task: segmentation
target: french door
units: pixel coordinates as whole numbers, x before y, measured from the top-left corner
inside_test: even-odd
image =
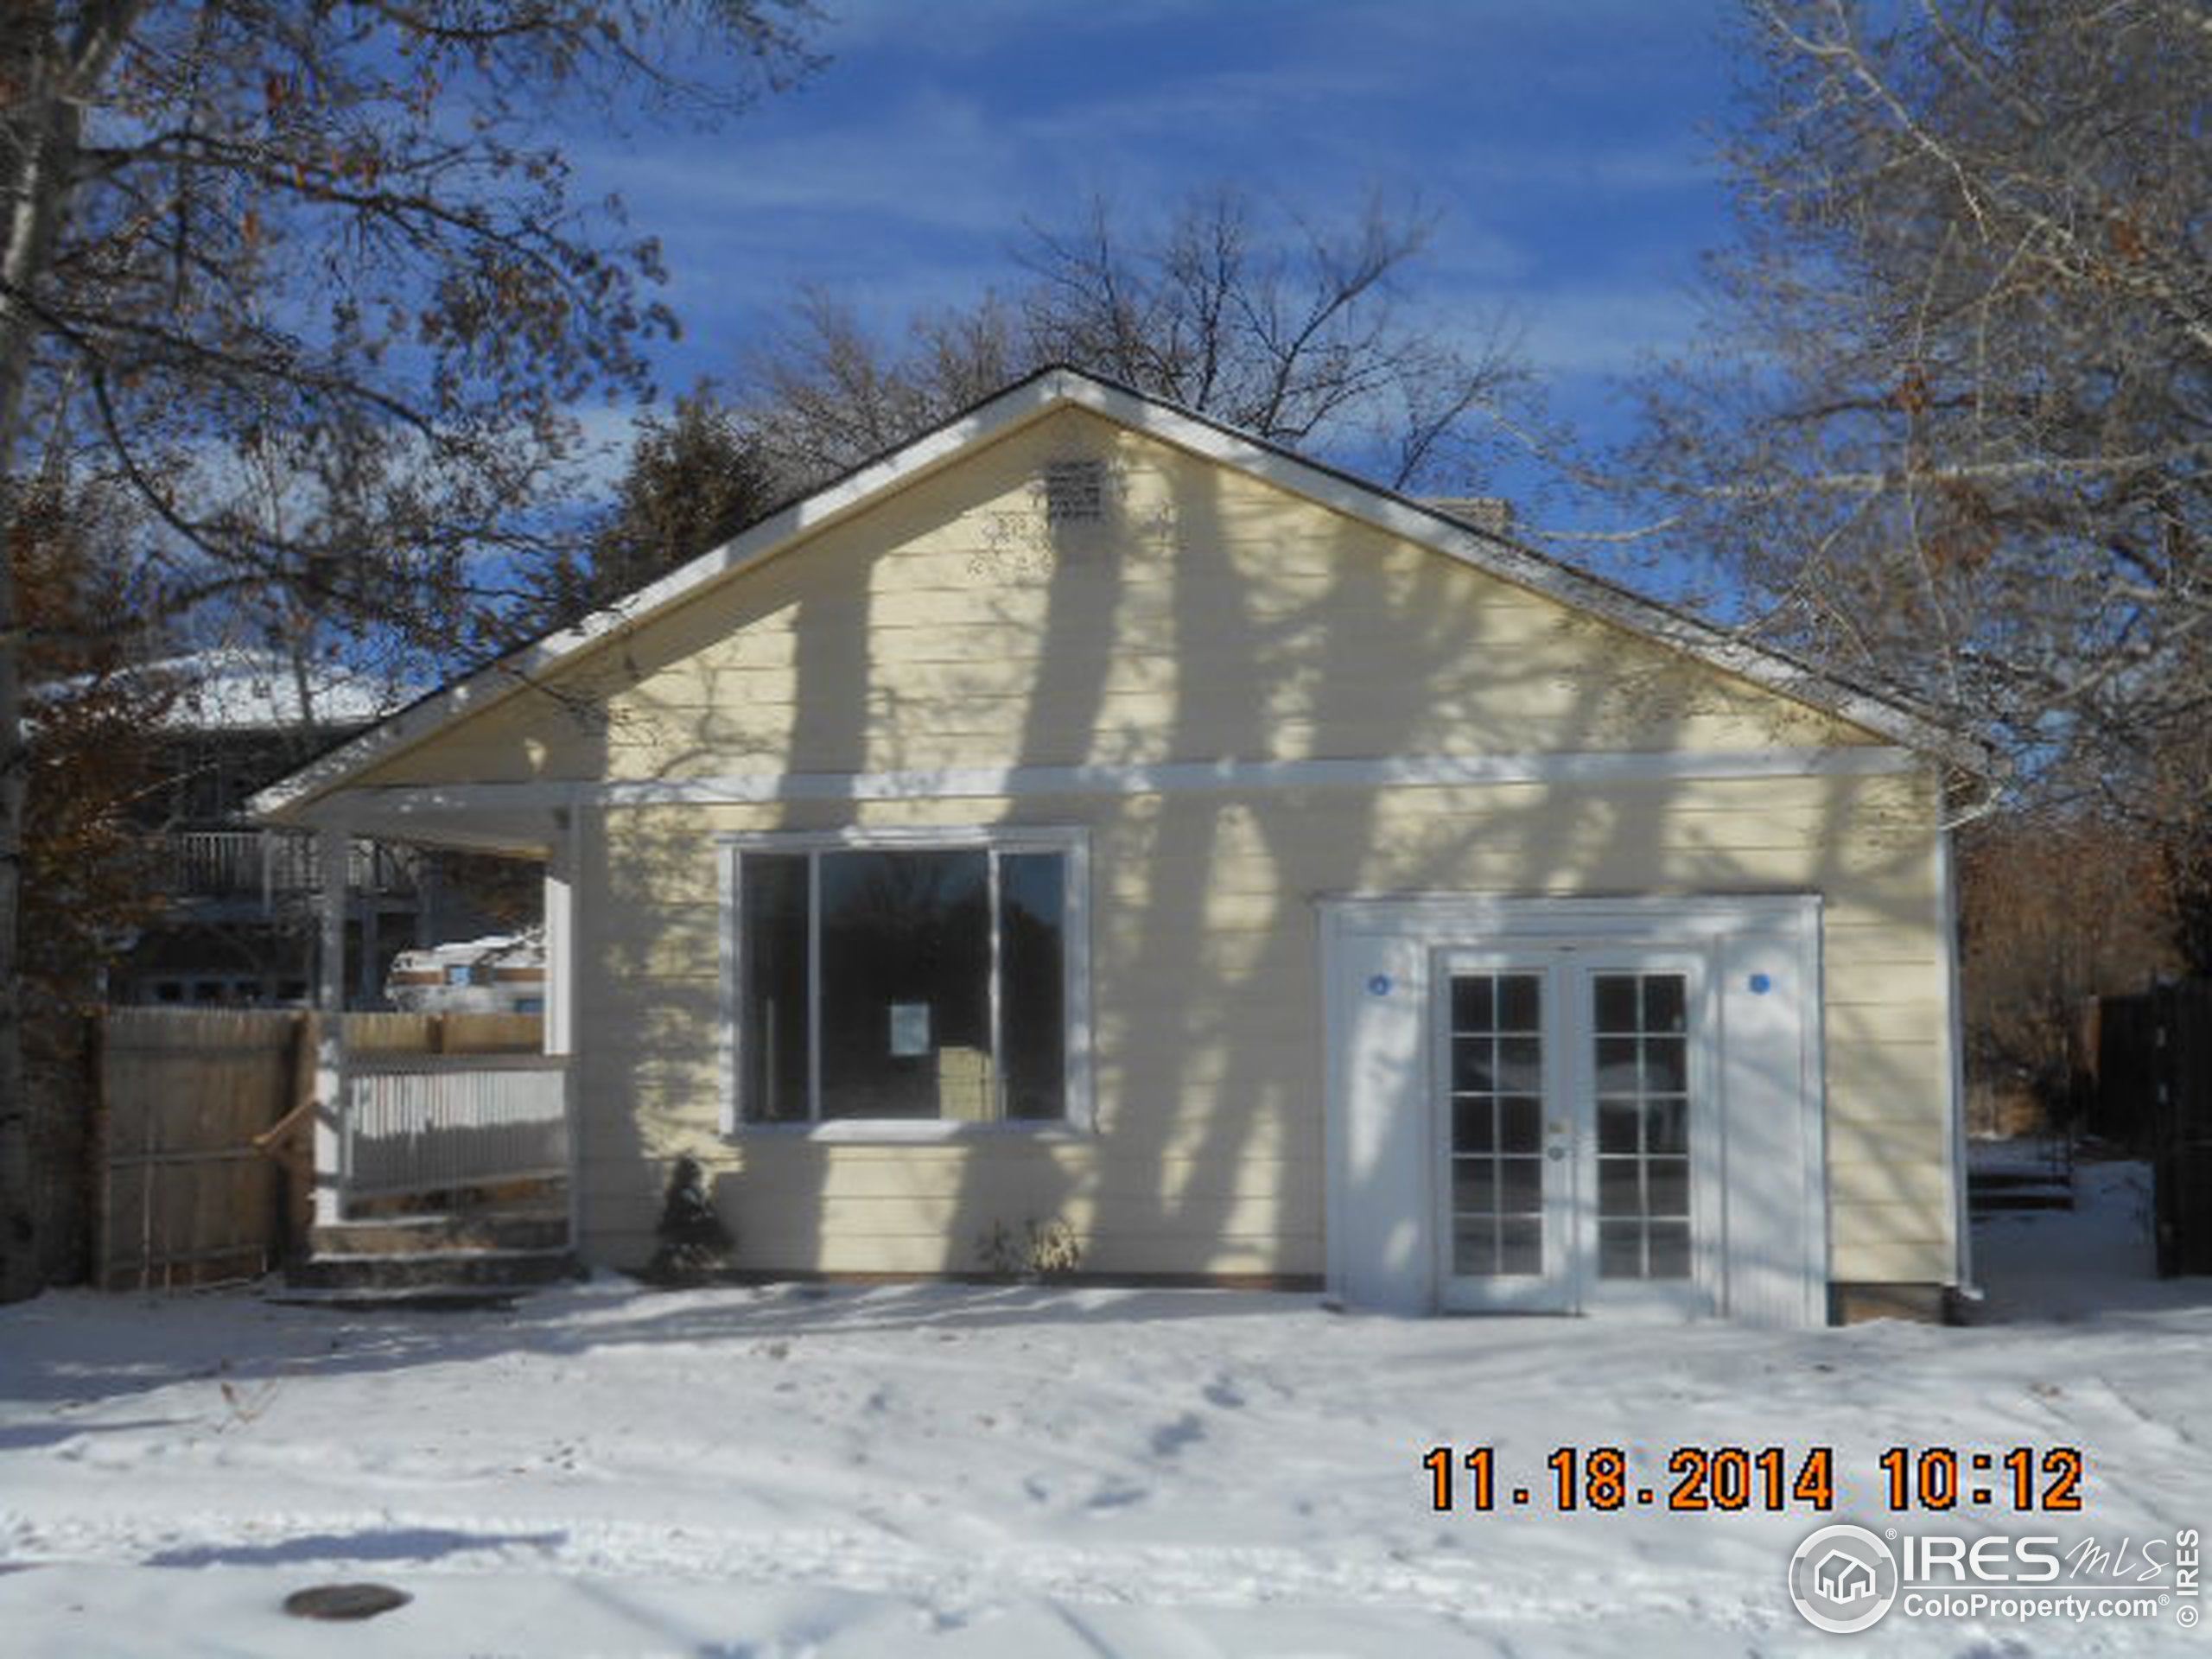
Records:
[[[1552,1312],[1642,1308],[1691,1314],[1712,1308],[1719,1168],[1716,1116],[1712,1110],[1712,1024],[1701,952],[1556,944],[1499,952],[1447,948],[1436,952],[1432,1022],[1440,1291],[1447,1308]]]

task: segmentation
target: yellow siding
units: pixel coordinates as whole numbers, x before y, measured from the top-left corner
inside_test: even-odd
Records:
[[[1570,893],[1812,891],[1824,895],[1833,1269],[1838,1278],[1944,1281],[1952,1270],[1934,781],[1904,776],[604,810],[583,823],[578,995],[588,1249],[607,1260],[645,1257],[665,1160],[689,1151],[724,1185],[750,1262],[766,1267],[933,1270],[968,1267],[986,1226],[1058,1214],[1077,1227],[1096,1269],[1314,1273],[1322,1268],[1322,1059],[1315,896],[1355,891]],[[1763,748],[1867,744],[1865,732],[1276,489],[1081,412],[1064,410],[996,442],[578,660],[543,690],[520,689],[374,769],[366,784],[620,779],[1199,760]],[[1090,832],[1098,1137],[889,1147],[716,1134],[720,920],[714,833],[850,824],[1079,825]],[[1109,463],[1116,523],[1047,531],[1032,494],[1043,462],[1074,454]]]
[[[1319,1272],[1321,1257],[1321,1042],[1314,895],[1344,891],[1751,891],[1817,888],[1868,921],[1829,930],[1824,943],[1834,1273],[1839,1278],[1944,1280],[1950,1272],[1953,1223],[1946,1169],[1941,960],[1933,859],[1927,842],[1902,855],[1897,824],[1932,808],[1925,779],[1897,777],[1826,782],[1614,785],[1598,791],[1465,791],[1447,815],[1431,790],[960,803],[959,823],[1083,824],[1090,830],[1094,874],[1093,974],[1099,1138],[1048,1147],[843,1146],[760,1136],[728,1147],[715,1135],[718,947],[712,835],[776,825],[773,807],[608,813],[603,866],[618,898],[590,906],[593,975],[583,988],[587,1096],[624,1103],[592,1117],[589,1179],[636,1188],[629,1226],[649,1226],[653,1180],[632,1175],[637,1160],[695,1153],[722,1179],[752,1260],[791,1268],[934,1271],[976,1266],[974,1242],[990,1224],[1058,1214],[1079,1228],[1092,1266],[1135,1272],[1179,1249],[1184,1270]],[[1563,827],[1581,817],[1630,827],[1570,860],[1557,860]],[[626,828],[650,824],[653,855],[632,856]],[[1280,1246],[1256,1268],[1254,1239],[1272,1230]]]
[[[1744,748],[1869,741],[1846,724],[1712,671],[1691,671],[1665,649],[1278,490],[1078,411],[1064,410],[1007,437],[590,653],[539,688],[524,687],[364,776],[365,784],[709,776],[742,772],[1417,753]],[[1041,462],[1072,453],[1105,460],[1116,485],[1116,523],[1046,530],[1032,496]]]

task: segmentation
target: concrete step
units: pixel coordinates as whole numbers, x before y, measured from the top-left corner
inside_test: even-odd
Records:
[[[1969,1191],[1998,1192],[2012,1189],[2062,1186],[2070,1184],[2069,1176],[2061,1169],[1970,1170],[1968,1177]]]
[[[565,1210],[484,1211],[385,1217],[315,1226],[310,1232],[310,1248],[315,1255],[416,1255],[474,1250],[558,1250],[568,1243],[568,1218]]]
[[[287,1269],[288,1286],[299,1290],[454,1293],[543,1285],[578,1276],[580,1269],[574,1255],[565,1249],[429,1249],[413,1252],[320,1253]]]
[[[1975,1216],[2020,1211],[2071,1210],[2074,1206],[2074,1189],[2070,1172],[2063,1169],[2013,1167],[1969,1171],[1967,1185],[1969,1213]]]
[[[262,1300],[282,1306],[361,1312],[456,1313],[511,1309],[531,1289],[527,1287],[467,1287],[429,1286],[392,1288],[319,1288],[276,1286],[259,1292]]]
[[[2043,1188],[2016,1187],[1993,1192],[1972,1192],[1969,1196],[1969,1211],[1973,1215],[2034,1211],[2071,1210],[2075,1203],[2071,1187],[2053,1183]]]

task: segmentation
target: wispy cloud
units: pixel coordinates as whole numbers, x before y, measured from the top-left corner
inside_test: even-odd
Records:
[[[1436,213],[1435,232],[1412,296],[1427,312],[1478,328],[1502,306],[1521,321],[1535,365],[1565,385],[1585,388],[1688,337],[1695,249],[1720,233],[1723,207],[1699,127],[1719,116],[1724,82],[1710,48],[1728,0],[1652,5],[1648,1],[1402,0],[1386,7],[1349,8],[1325,0],[1118,0],[1111,5],[1017,0],[824,0],[829,68],[801,91],[766,100],[713,139],[580,144],[583,185],[624,194],[639,226],[662,235],[690,337],[665,362],[670,385],[728,365],[803,283],[827,283],[885,321],[925,306],[963,303],[1009,280],[1026,223],[1066,224],[1097,191],[1139,215],[1201,186],[1226,181],[1329,219],[1348,217],[1378,185]]]

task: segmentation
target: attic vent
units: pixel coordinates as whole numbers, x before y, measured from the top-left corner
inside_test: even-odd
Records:
[[[1104,462],[1096,459],[1050,461],[1044,467],[1045,515],[1048,524],[1101,522],[1105,515]]]

